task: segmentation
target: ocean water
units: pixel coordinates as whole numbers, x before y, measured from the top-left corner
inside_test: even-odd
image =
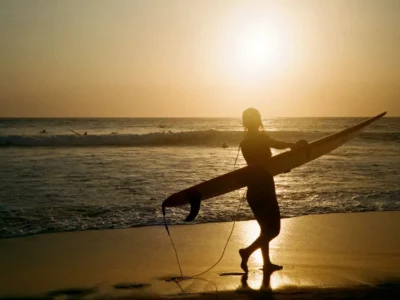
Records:
[[[0,238],[55,232],[157,225],[162,224],[161,202],[169,195],[182,189],[245,165],[242,155],[234,167],[238,144],[244,135],[240,119],[228,118],[126,118],[114,119],[100,118],[96,119],[0,119]],[[369,127],[358,137],[331,153],[286,174],[275,177],[278,199],[283,217],[342,212],[379,211],[400,210],[400,118],[384,118]],[[278,118],[263,120],[265,128],[274,138],[293,142],[301,138],[311,141],[358,123],[366,118]],[[203,203],[196,223],[231,221],[244,189]],[[181,224],[188,212],[188,207],[168,209],[166,218],[170,223]],[[237,216],[238,220],[254,219],[245,199]],[[224,141],[229,147],[224,149],[220,146]],[[274,155],[281,152],[273,150]]]

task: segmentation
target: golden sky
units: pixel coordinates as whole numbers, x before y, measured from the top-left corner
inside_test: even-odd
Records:
[[[250,106],[259,108],[264,117],[370,116],[387,110],[389,116],[400,116],[400,0],[323,1],[315,0],[268,1],[148,0],[139,1],[129,0],[45,0],[41,1],[27,0],[1,0],[0,5],[0,117],[240,117],[243,110]]]

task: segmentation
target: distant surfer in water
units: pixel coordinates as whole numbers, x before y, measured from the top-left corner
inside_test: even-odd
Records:
[[[249,247],[238,250],[241,257],[241,267],[247,274],[248,270],[247,262],[252,253],[261,248],[264,265],[263,268],[266,271],[280,270],[282,267],[271,262],[269,254],[269,244],[280,232],[280,212],[276,196],[275,187],[273,176],[260,167],[255,176],[249,179],[247,194],[247,200],[252,211],[260,227],[260,235]],[[248,165],[253,165],[261,160],[272,157],[271,148],[280,149],[284,149],[289,148],[293,149],[307,142],[303,141],[296,143],[288,143],[272,139],[265,131],[259,129],[263,129],[260,112],[252,107],[243,112],[243,125],[246,131],[246,135],[240,145],[242,153]]]

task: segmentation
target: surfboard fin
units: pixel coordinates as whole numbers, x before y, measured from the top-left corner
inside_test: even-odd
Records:
[[[185,221],[188,222],[193,221],[199,213],[201,200],[201,195],[198,191],[193,189],[187,192],[187,197],[188,201],[190,204],[190,212]]]

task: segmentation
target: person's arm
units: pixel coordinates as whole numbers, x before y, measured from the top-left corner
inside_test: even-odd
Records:
[[[281,141],[275,140],[267,135],[268,142],[270,146],[271,147],[277,149],[284,149],[289,148],[292,150],[296,149],[300,147],[304,147],[304,146],[308,145],[308,143],[307,141],[302,139],[298,141],[295,143],[289,143]]]
[[[282,149],[291,148],[291,149],[295,147],[295,144],[293,143],[289,143],[272,139],[273,138],[269,138],[270,147],[277,149]]]

